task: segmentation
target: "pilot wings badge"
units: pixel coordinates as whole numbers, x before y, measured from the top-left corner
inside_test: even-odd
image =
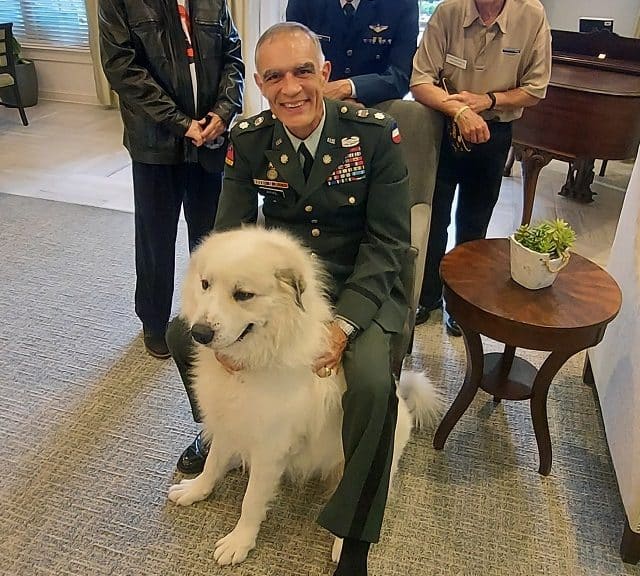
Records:
[[[370,25],[369,28],[375,32],[377,34],[379,34],[389,28],[390,27],[386,25],[377,24],[373,25]]]

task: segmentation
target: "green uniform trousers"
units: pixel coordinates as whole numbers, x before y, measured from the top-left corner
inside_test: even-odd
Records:
[[[397,414],[397,400],[390,362],[390,333],[386,333],[375,321],[348,345],[343,357],[343,366],[348,387],[342,401],[344,413],[342,436],[345,459],[345,469],[343,477],[335,492],[321,513],[318,520],[321,526],[340,537],[347,537],[369,542],[378,542],[387,497]],[[194,419],[200,421],[199,412],[191,386],[190,369],[195,348],[186,323],[178,316],[170,324],[166,335],[167,343],[180,373],[188,395]]]

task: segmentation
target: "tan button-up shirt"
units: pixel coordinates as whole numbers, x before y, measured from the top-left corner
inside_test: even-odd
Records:
[[[544,98],[551,72],[551,38],[549,26],[542,4],[537,0],[506,0],[502,11],[493,24],[486,26],[482,21],[473,0],[445,0],[437,8],[429,21],[422,40],[414,58],[411,86],[427,83],[441,85],[443,77],[450,93],[466,90],[474,93],[499,92],[520,88],[536,98]],[[510,121],[522,116],[522,108],[517,109],[483,111],[482,116],[488,120]]]

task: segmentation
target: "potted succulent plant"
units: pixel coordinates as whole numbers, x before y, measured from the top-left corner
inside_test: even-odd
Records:
[[[576,236],[574,231],[568,223],[561,219],[543,221],[533,226],[525,225],[520,226],[510,238],[510,255],[511,277],[519,284],[530,289],[540,289],[551,285],[555,279],[559,271],[568,264],[570,254],[567,250],[574,244]]]
[[[23,107],[35,106],[38,101],[38,82],[35,64],[32,60],[25,59],[21,55],[21,47],[18,41],[13,36],[13,49],[16,65],[16,82],[21,98]],[[13,107],[17,107],[17,102],[13,91],[11,87],[0,88],[0,103],[6,106]]]

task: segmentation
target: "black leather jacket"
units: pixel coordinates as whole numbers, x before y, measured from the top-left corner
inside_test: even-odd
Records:
[[[191,0],[189,4],[192,43],[196,54],[195,60],[198,83],[197,110],[195,106],[187,55],[186,41],[181,27],[176,0],[99,0],[99,19],[101,58],[106,77],[119,96],[124,128],[124,143],[134,161],[156,164],[170,164],[199,161],[209,171],[222,171],[226,144],[216,149],[194,147],[184,136],[192,120],[202,118],[209,112],[215,112],[229,125],[237,113],[241,111],[244,76],[244,65],[241,58],[241,43],[224,0]]]

